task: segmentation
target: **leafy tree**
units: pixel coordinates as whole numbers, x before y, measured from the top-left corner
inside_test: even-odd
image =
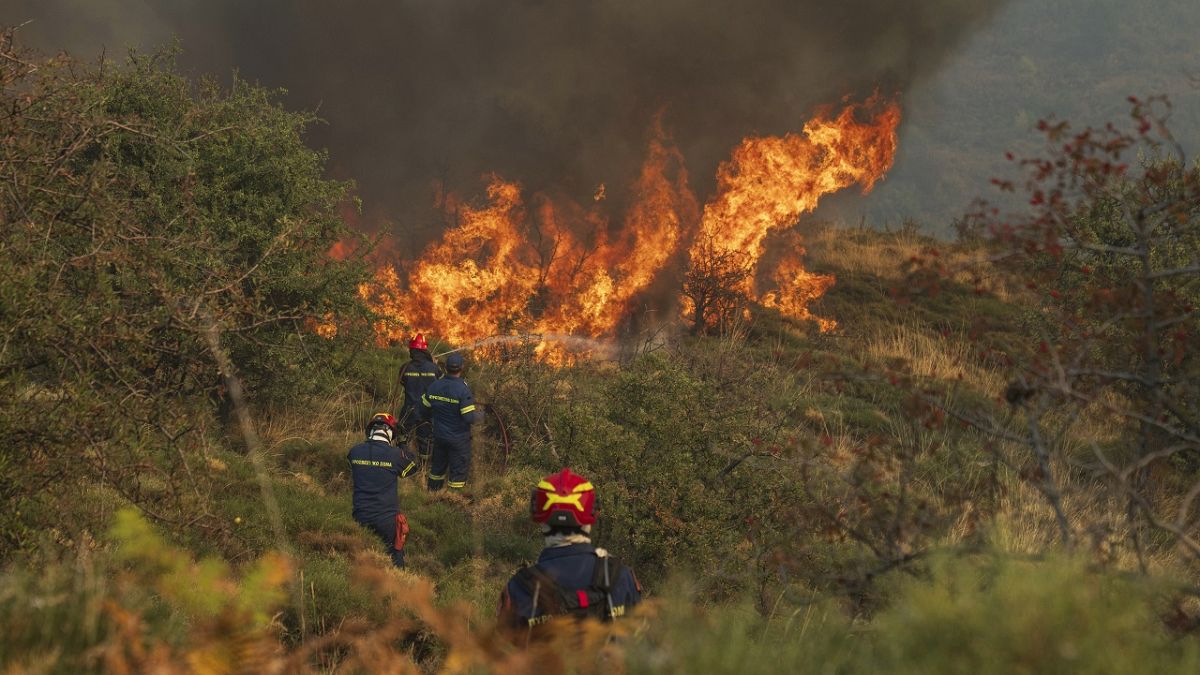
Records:
[[[1200,540],[1195,509],[1200,486],[1200,282],[1200,171],[1190,164],[1166,125],[1170,107],[1165,99],[1132,99],[1131,129],[1113,125],[1076,131],[1065,122],[1043,122],[1038,126],[1047,141],[1044,155],[1014,160],[1025,176],[1021,181],[996,181],[1002,190],[1025,197],[1029,210],[1012,215],[986,203],[960,226],[963,235],[984,244],[991,254],[987,265],[973,269],[976,289],[987,292],[995,268],[1023,281],[1023,292],[1035,309],[1029,316],[1034,340],[1025,352],[1012,354],[1009,386],[997,406],[947,410],[952,417],[989,433],[996,454],[1043,494],[1054,512],[1060,540],[1072,544],[1086,534],[1103,545],[1127,545],[1144,565],[1148,545],[1177,546],[1200,558]],[[1115,508],[1087,511],[1072,505],[1065,492],[1072,476],[1102,477],[1115,497]],[[960,273],[927,256],[912,277],[927,289]]]
[[[164,521],[205,525],[207,478],[199,466],[214,403],[223,399],[222,382],[203,334],[214,327],[258,403],[286,399],[315,390],[331,378],[336,350],[355,347],[365,310],[355,291],[365,271],[357,263],[332,261],[325,252],[348,232],[338,213],[351,186],[323,178],[324,155],[305,146],[302,132],[315,118],[282,109],[270,92],[236,79],[227,90],[208,80],[195,85],[174,71],[171,54],[133,55],[126,64],[84,65],[65,56],[42,60],[18,47],[10,30],[0,39],[0,180],[5,186],[0,199],[0,442],[1,553],[25,540],[25,527],[56,521],[54,498],[71,499],[83,485],[102,485]],[[332,341],[315,335],[312,324],[334,317],[349,327]]]

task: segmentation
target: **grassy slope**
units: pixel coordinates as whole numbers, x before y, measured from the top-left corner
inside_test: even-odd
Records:
[[[993,297],[979,297],[965,288],[951,288],[931,299],[908,305],[896,303],[892,290],[901,282],[898,265],[930,242],[912,234],[830,229],[816,233],[810,244],[810,263],[814,271],[837,274],[838,282],[816,308],[818,315],[836,317],[841,327],[834,335],[822,335],[774,315],[757,319],[745,340],[734,345],[739,362],[798,359],[844,363],[876,363],[908,358],[915,373],[951,380],[962,377],[966,396],[996,396],[1004,385],[997,372],[975,358],[981,347],[962,338],[981,314],[1001,319],[985,340],[1008,349],[1020,340],[1018,307]],[[473,502],[467,504],[426,494],[419,479],[403,482],[400,499],[413,527],[409,545],[411,569],[436,581],[442,601],[469,600],[482,616],[490,615],[503,582],[519,564],[536,557],[540,542],[526,516],[528,486],[558,466],[542,447],[522,446],[522,419],[510,420],[515,437],[514,458],[507,474],[498,475],[478,466],[472,481]],[[330,626],[348,615],[373,612],[370,599],[355,594],[348,586],[352,550],[378,548],[349,519],[350,486],[343,462],[345,448],[358,440],[354,422],[379,402],[345,400],[306,420],[300,428],[265,422],[267,440],[278,459],[276,486],[288,531],[301,548],[311,600],[309,625]],[[840,445],[872,434],[908,434],[898,394],[868,383],[834,388],[815,381],[822,376],[816,368],[791,391],[807,392],[801,404],[803,423],[814,435],[829,433]],[[251,475],[231,476],[230,497],[218,505],[230,519],[243,518],[233,531],[249,550],[269,545],[268,527],[257,512]],[[503,366],[480,365],[469,376],[482,401],[521,395],[513,389],[513,373]],[[613,378],[615,366],[558,375],[554,381]],[[369,387],[383,393],[390,385],[386,375],[400,363],[399,358],[380,356],[379,381]],[[277,417],[296,420],[306,416],[283,413]],[[682,356],[696,344],[676,352]]]
[[[996,398],[1005,381],[991,354],[1024,348],[1020,301],[975,293],[969,286],[950,284],[935,297],[898,304],[893,290],[903,282],[897,266],[933,242],[911,233],[824,229],[809,236],[809,266],[816,272],[837,274],[838,282],[813,312],[839,320],[839,331],[824,335],[771,314],[759,315],[743,338],[680,341],[633,362],[553,370],[523,362],[477,363],[469,376],[479,399],[505,404],[515,448],[507,473],[477,462],[470,502],[425,493],[419,479],[402,483],[401,502],[413,528],[409,542],[410,574],[433,581],[438,606],[459,605],[474,625],[491,617],[501,585],[518,565],[535,557],[541,545],[526,515],[528,486],[563,462],[598,471],[597,461],[629,467],[629,485],[599,484],[603,499],[637,498],[637,460],[686,451],[686,446],[640,448],[632,430],[648,429],[637,408],[658,404],[652,397],[615,417],[596,414],[611,392],[646,390],[635,368],[663,368],[662,386],[680,387],[683,402],[691,379],[703,382],[714,370],[751,366],[746,375],[765,409],[744,411],[755,418],[779,415],[787,431],[830,440],[830,457],[850,456],[871,437],[887,437],[898,447],[937,446],[918,468],[919,482],[935,494],[974,490],[990,468],[971,433],[924,430],[911,419],[902,394],[869,378],[835,380],[829,373],[908,361],[913,374],[956,383],[953,397]],[[729,572],[731,594],[701,573],[680,587],[679,571],[688,565],[655,548],[664,542],[642,540],[624,523],[607,522],[598,534],[601,542],[622,541],[621,556],[638,562],[652,595],[671,598],[647,638],[630,644],[627,656],[634,670],[665,668],[679,672],[795,669],[811,666],[814,653],[846,672],[882,668],[930,672],[932,658],[945,658],[948,670],[1027,662],[1047,667],[1093,664],[1120,673],[1120,662],[1095,643],[1132,630],[1129,618],[1095,618],[1085,658],[972,640],[1016,611],[1012,603],[1034,602],[1067,583],[1054,575],[1081,575],[1076,562],[1052,563],[1033,576],[998,561],[979,569],[943,564],[945,586],[913,588],[903,575],[876,580],[881,604],[850,607],[837,602],[800,602],[779,586],[756,588],[735,570]],[[282,509],[286,536],[298,555],[303,596],[280,617],[293,643],[360,624],[383,625],[397,608],[357,580],[366,559],[381,568],[386,562],[379,545],[352,522],[345,450],[358,439],[357,423],[386,400],[400,356],[377,353],[377,381],[347,386],[346,394],[317,409],[273,410],[259,416],[258,425],[273,462],[271,482]],[[243,455],[214,443],[207,463],[221,485],[212,507],[228,526],[220,535],[170,532],[168,539],[194,553],[246,564],[275,545],[251,468]],[[1039,551],[1054,531],[1049,513],[1014,477],[1007,477],[1003,496],[969,495],[981,504],[992,498],[988,522],[981,525],[965,513],[943,533],[940,545],[966,540],[986,529],[989,545],[1013,552]],[[1128,589],[1094,595],[1076,584],[1076,593],[1056,598],[1051,615],[1032,615],[1007,625],[1008,640],[1067,640],[1082,611],[1104,616],[1117,598],[1146,596]],[[835,587],[824,582],[848,567],[844,546],[811,549],[797,581],[814,598]],[[47,638],[68,654],[94,640],[82,627],[74,633],[51,627],[57,618],[10,637],[9,650],[45,650]],[[63,505],[64,518],[98,534],[122,503],[116,495],[96,494]],[[687,520],[710,504],[739,496],[710,485],[659,516],[682,519],[679,531],[661,528],[690,549]],[[409,637],[409,652],[428,667],[441,662],[446,648],[423,634]],[[182,616],[153,602],[156,631],[186,641]],[[961,652],[920,648],[948,626],[961,626]],[[81,538],[55,532],[60,551],[105,548],[100,534]],[[669,420],[661,438],[692,438],[685,421]],[[1159,656],[1173,668],[1196,656],[1188,646]],[[788,638],[775,657],[764,659],[761,645],[777,634]],[[731,476],[771,469],[771,458],[754,458]],[[711,614],[697,614],[688,597],[701,604],[724,600]],[[865,633],[859,611],[883,608]],[[10,615],[20,596],[4,592],[0,604]],[[747,438],[712,432],[718,443],[742,444]],[[1154,629],[1135,638],[1158,650]],[[565,430],[584,434],[574,439],[554,437]],[[22,580],[16,573],[6,580],[9,590]],[[633,389],[605,389],[615,383],[628,382]],[[1013,579],[1009,587],[992,584],[995,578]],[[713,473],[721,467],[703,466],[695,470]],[[693,560],[700,571],[712,561]],[[734,536],[732,546],[752,545]]]

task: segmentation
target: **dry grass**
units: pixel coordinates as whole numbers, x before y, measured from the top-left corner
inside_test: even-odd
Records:
[[[986,251],[971,246],[932,238],[914,229],[882,232],[859,228],[844,228],[827,225],[806,233],[804,240],[809,258],[817,269],[836,268],[847,280],[864,280],[878,283],[881,291],[905,277],[904,265],[918,258],[928,258],[930,249],[937,249],[937,261],[950,272],[948,279],[971,286],[979,285],[1001,301],[1012,302],[1026,295],[1018,280],[1005,277],[990,263]]]
[[[364,421],[369,417],[372,402],[356,383],[345,382],[327,397],[314,404],[306,400],[303,409],[283,408],[264,412],[257,415],[258,432],[265,447],[271,450],[290,440],[302,440],[311,444],[325,440],[333,440],[340,443],[357,437]]]
[[[836,267],[855,277],[876,278],[882,280],[896,280],[902,277],[901,264],[920,253],[933,241],[912,231],[887,232],[883,233],[870,230],[841,228],[827,225],[807,233],[804,241],[810,258],[823,264]]]
[[[1005,385],[1003,373],[980,364],[979,358],[970,344],[965,341],[930,335],[928,331],[913,325],[880,326],[865,338],[866,352],[871,356],[884,362],[904,362],[915,376],[943,380],[949,382],[959,382],[980,392],[990,394],[1002,391]]]

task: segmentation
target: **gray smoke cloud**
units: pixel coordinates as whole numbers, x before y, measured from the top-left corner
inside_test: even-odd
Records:
[[[181,64],[191,72],[227,75],[234,67],[247,79],[288,90],[288,106],[318,109],[328,123],[312,130],[312,143],[329,148],[333,173],[357,180],[371,222],[395,222],[419,241],[442,225],[434,212],[432,182],[438,180],[463,195],[479,195],[481,175],[493,171],[535,189],[586,200],[602,181],[617,209],[642,157],[653,118],[659,111],[683,154],[701,199],[711,187],[715,167],[744,135],[797,132],[817,105],[881,91],[902,93],[938,68],[970,33],[986,21],[1005,0],[740,0],[721,2],[674,0],[522,0],[510,3],[455,0],[157,0],[9,0],[0,12],[0,21],[10,24],[34,20],[22,29],[25,40],[44,50],[65,49],[85,58],[104,48],[111,57],[130,45],[149,48],[178,36],[184,49]]]

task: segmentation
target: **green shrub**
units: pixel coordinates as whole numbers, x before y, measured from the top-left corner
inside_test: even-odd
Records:
[[[1089,571],[1082,561],[1055,557],[1045,562],[1023,562],[996,557],[962,561],[941,560],[934,568],[932,583],[914,581],[905,586],[890,608],[873,622],[878,666],[891,672],[940,673],[1083,672],[1093,673],[1170,672],[1194,672],[1200,664],[1200,646],[1192,638],[1174,639],[1160,623],[1154,609],[1159,596],[1154,581]]]
[[[931,567],[931,577],[897,584],[887,607],[872,620],[850,623],[838,607],[827,601],[764,618],[749,607],[734,605],[697,612],[686,590],[674,589],[660,617],[650,619],[640,639],[629,645],[625,656],[631,672],[718,673],[981,673],[1191,673],[1200,665],[1200,645],[1195,638],[1170,636],[1154,613],[1163,589],[1158,581],[1093,572],[1081,561],[1056,556],[1044,561],[1016,561],[989,554],[967,559],[943,558]]]
[[[263,406],[325,391],[343,376],[344,362],[363,342],[367,314],[356,288],[366,272],[359,261],[335,261],[326,254],[333,242],[352,235],[338,214],[351,186],[324,178],[324,155],[305,146],[302,134],[316,118],[283,109],[275,94],[237,79],[226,90],[209,81],[194,83],[177,73],[169,54],[131,56],[125,64],[86,65],[64,57],[44,59],[18,51],[8,31],[0,40],[0,100],[5,110],[0,175],[7,187],[0,196],[0,324],[6,349],[0,351],[0,512],[32,514],[20,506],[47,486],[69,492],[79,479],[97,479],[165,522],[177,525],[205,512],[206,471],[193,460],[204,455],[214,412],[224,412],[224,390],[204,332],[216,329],[256,404]],[[40,523],[25,516],[0,532],[0,557],[18,547]],[[338,337],[328,340],[314,333],[317,321],[338,323]]]

